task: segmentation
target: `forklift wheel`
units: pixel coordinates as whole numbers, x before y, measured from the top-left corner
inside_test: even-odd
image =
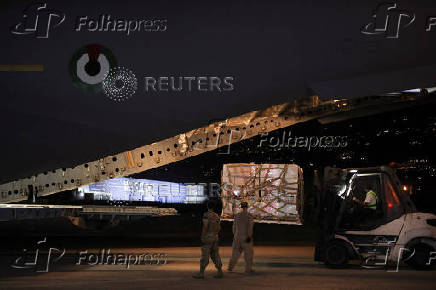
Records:
[[[337,241],[333,241],[328,244],[326,249],[325,258],[325,263],[327,267],[337,269],[346,267],[348,263],[349,259],[348,251],[347,247],[343,242]]]
[[[414,255],[410,257],[411,258],[406,260],[406,263],[413,267],[413,268],[421,270],[428,270],[434,268],[434,267],[436,263],[430,263],[430,265],[426,265],[429,263],[430,259],[430,253],[435,250],[433,250],[429,245],[423,243],[419,243],[414,246],[411,250],[414,251]]]

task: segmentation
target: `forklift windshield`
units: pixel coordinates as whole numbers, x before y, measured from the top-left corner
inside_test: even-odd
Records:
[[[350,180],[349,186],[342,202],[338,223],[338,228],[343,229],[370,229],[377,225],[379,220],[384,217],[383,204],[383,200],[381,194],[382,190],[381,183],[381,177],[379,173],[371,174],[354,174]]]
[[[413,206],[408,197],[400,190],[396,180],[387,172],[365,172],[361,173],[357,172],[353,173],[349,179],[348,186],[342,197],[343,198],[336,224],[337,230],[370,230],[401,217],[404,213],[413,211]]]

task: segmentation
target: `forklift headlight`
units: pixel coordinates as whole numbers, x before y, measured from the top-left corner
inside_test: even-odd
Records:
[[[430,226],[435,226],[436,228],[436,219],[430,219],[426,220],[427,224],[432,225]]]

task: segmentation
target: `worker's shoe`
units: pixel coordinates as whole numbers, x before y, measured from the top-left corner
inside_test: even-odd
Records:
[[[227,270],[227,272],[233,272],[233,270],[230,266]]]
[[[255,274],[255,271],[251,269],[252,270],[245,270],[245,273],[248,274]]]
[[[215,274],[214,278],[219,278],[217,279],[223,278],[223,273],[222,269],[218,269],[218,271],[216,275]]]
[[[202,272],[198,272],[200,273],[197,273],[191,276],[194,278],[197,279],[204,279],[204,273]]]

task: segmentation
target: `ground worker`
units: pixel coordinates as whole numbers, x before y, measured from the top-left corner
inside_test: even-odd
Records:
[[[363,209],[359,210],[358,213],[360,216],[359,223],[360,223],[366,220],[366,221],[371,222],[375,217],[376,219],[376,213],[378,202],[378,197],[374,190],[370,187],[369,186],[365,188],[366,196],[365,194],[365,199],[363,202],[358,199],[354,197],[353,196],[353,201],[359,203],[362,207],[363,205]]]
[[[252,267],[253,261],[253,218],[248,211],[248,205],[246,201],[241,203],[242,212],[236,214],[234,219],[233,226],[233,231],[234,237],[232,247],[232,256],[229,264],[228,271],[232,272],[234,267],[235,266],[240,255],[244,250],[245,266],[245,273],[253,273]]]
[[[219,253],[218,238],[218,234],[221,230],[220,223],[220,218],[213,210],[215,205],[213,202],[209,201],[207,205],[208,211],[204,214],[202,223],[202,229],[201,240],[203,244],[201,248],[202,254],[200,261],[200,272],[194,275],[193,274],[193,278],[202,279],[204,278],[204,273],[205,269],[209,262],[209,256],[217,268],[218,272],[215,278],[222,278],[223,276],[221,259]]]
[[[366,208],[371,210],[375,212],[377,208],[378,198],[377,194],[373,191],[371,187],[368,187],[365,189],[366,193],[365,200],[362,202],[356,198],[354,197],[353,196],[353,200],[357,202]]]

